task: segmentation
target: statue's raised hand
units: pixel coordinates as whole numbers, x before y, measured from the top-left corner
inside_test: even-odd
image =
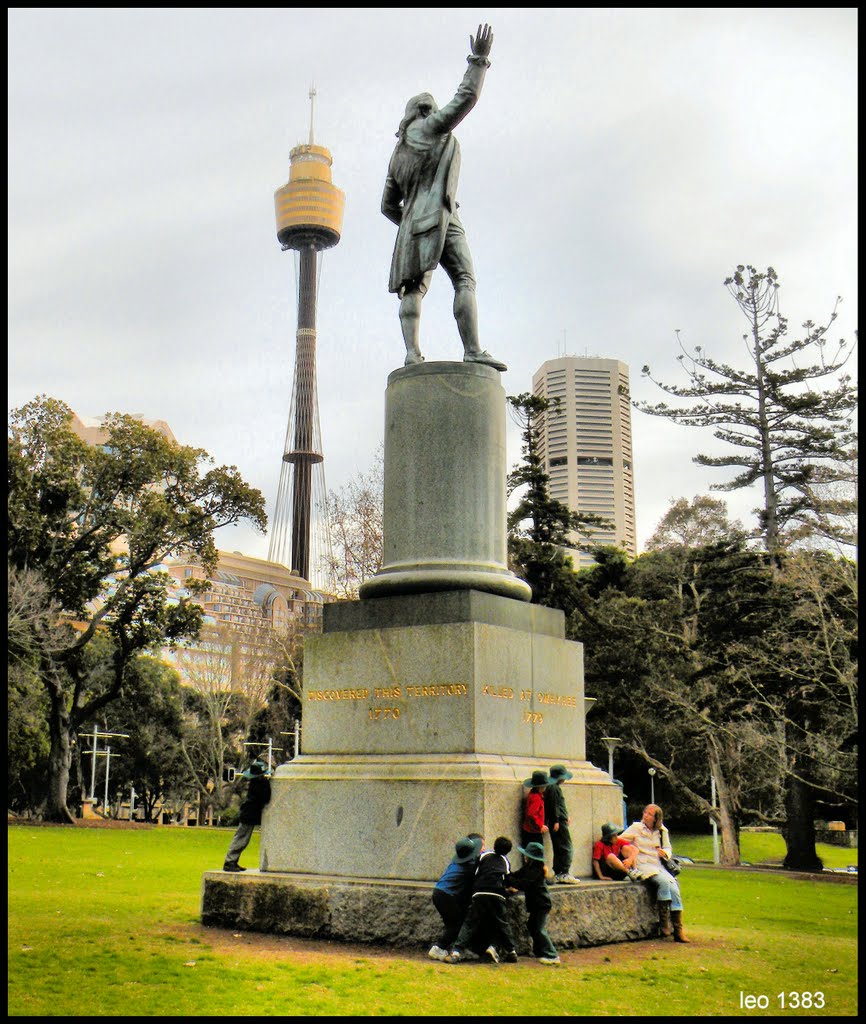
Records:
[[[478,26],[477,34],[476,38],[470,35],[470,42],[472,53],[477,56],[486,57],[490,52],[492,46],[493,38],[492,30],[488,24]]]

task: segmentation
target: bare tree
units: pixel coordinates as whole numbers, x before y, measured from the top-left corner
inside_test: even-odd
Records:
[[[674,545],[680,545],[693,548],[725,540],[745,533],[740,520],[730,521],[726,502],[703,495],[696,495],[690,502],[685,498],[671,500],[670,507],[660,521],[646,545],[647,550],[657,550]]]
[[[210,780],[218,804],[224,803],[224,774],[227,753],[231,746],[227,733],[234,696],[232,687],[233,663],[236,658],[236,638],[226,627],[210,627],[203,630],[199,641],[193,646],[179,647],[176,653],[176,665],[184,681],[194,692],[197,698],[190,720],[191,733],[182,743],[183,753],[196,788],[204,799],[211,799]]]
[[[337,492],[330,491],[328,498],[328,511],[331,524],[333,551],[329,569],[338,597],[350,599],[356,598],[361,584],[376,574],[382,563],[383,515],[383,450],[381,445],[372,467],[367,473],[360,472],[346,485]]]

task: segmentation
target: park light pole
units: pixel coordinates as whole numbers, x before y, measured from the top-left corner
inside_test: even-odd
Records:
[[[109,777],[110,769],[111,749],[108,745],[105,752],[106,760],[105,791],[104,792],[104,801],[103,805],[106,813],[109,813]]]
[[[111,755],[109,746],[103,751],[97,750],[99,739],[122,738],[129,738],[129,734],[123,734],[99,730],[98,724],[94,724],[93,733],[82,733],[77,735],[92,739],[92,749],[81,752],[92,756],[90,799],[91,804],[95,802],[96,758],[100,756],[106,756],[106,781],[105,785],[106,805],[107,805],[109,762]]]
[[[296,721],[294,731],[281,731],[279,735],[282,736],[292,736],[294,739],[294,758],[298,757],[298,724]]]
[[[617,744],[621,742],[621,738],[617,737],[602,737],[602,742],[604,742],[607,748],[609,756],[609,763],[608,770],[611,782],[615,782],[614,776],[613,755]]]
[[[248,748],[251,747],[267,747],[267,754],[268,770],[270,771],[273,767],[273,755],[274,751],[282,752],[283,748],[274,747],[272,737],[269,736],[267,742],[244,742],[243,746]]]
[[[651,766],[648,770],[648,774],[650,777],[651,792],[651,796],[650,803],[655,804],[654,793],[654,777],[656,774],[656,769]]]

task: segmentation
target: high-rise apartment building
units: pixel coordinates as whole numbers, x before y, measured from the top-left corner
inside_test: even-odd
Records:
[[[533,376],[533,393],[552,402],[559,402],[545,413],[541,434],[541,454],[549,476],[551,496],[578,512],[596,514],[610,521],[611,528],[596,530],[589,539],[594,543],[620,546],[633,556],[637,555],[632,444],[628,366],[617,360],[594,357],[565,356],[545,362]],[[594,564],[594,559],[587,553],[573,550],[573,561],[578,568]]]

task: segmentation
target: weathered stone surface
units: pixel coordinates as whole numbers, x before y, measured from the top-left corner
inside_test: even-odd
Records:
[[[506,498],[506,433],[505,394],[497,371],[478,363],[438,361],[407,366],[390,373],[385,400],[383,563],[378,573],[361,586],[361,598],[456,589],[474,589],[529,601],[531,588],[507,569]]]
[[[477,831],[492,841],[497,835],[520,836],[524,781],[536,769],[566,762],[575,777],[563,787],[573,826],[575,876],[591,874],[590,850],[602,824],[621,815],[621,794],[606,773],[586,761],[582,644],[565,640],[563,614],[497,595],[468,591],[383,598],[330,606],[323,635],[309,637],[306,645],[302,755],[276,769],[262,823],[261,870],[357,878],[436,880],[442,857],[460,836]]]
[[[565,634],[565,617],[563,611],[476,590],[459,590],[366,599],[362,601],[343,601],[324,605],[323,611],[323,632],[392,628],[433,624],[474,622],[563,638]]]
[[[306,641],[303,734],[303,754],[427,754],[471,752],[580,761],[584,759],[583,645],[543,633],[476,622],[443,623],[343,631],[310,636]]]
[[[506,758],[482,754],[381,756],[304,755],[277,769],[271,784],[272,797],[263,814],[260,853],[262,870],[354,878],[408,879],[433,882],[442,871],[442,857],[452,850],[456,839],[472,831],[485,835],[490,846],[498,834],[516,839],[520,835],[523,782],[538,767],[549,767],[554,761],[530,758]],[[577,876],[591,874],[590,851],[603,823],[621,814],[621,791],[606,774],[588,762],[568,762],[575,777],[563,787],[572,823],[575,857],[572,871]],[[553,859],[546,839],[548,863]]]
[[[438,940],[442,923],[431,901],[432,885],[406,881],[388,883],[370,879],[353,883],[342,879],[250,871],[238,876],[215,871],[204,874],[202,896],[202,923],[208,926],[407,948],[426,948]],[[625,882],[589,881],[576,885],[551,887],[552,907],[547,929],[559,950],[650,938],[657,934],[657,914],[647,888]],[[527,915],[521,894],[508,902],[510,919],[521,956],[531,956],[531,942],[526,926]]]

